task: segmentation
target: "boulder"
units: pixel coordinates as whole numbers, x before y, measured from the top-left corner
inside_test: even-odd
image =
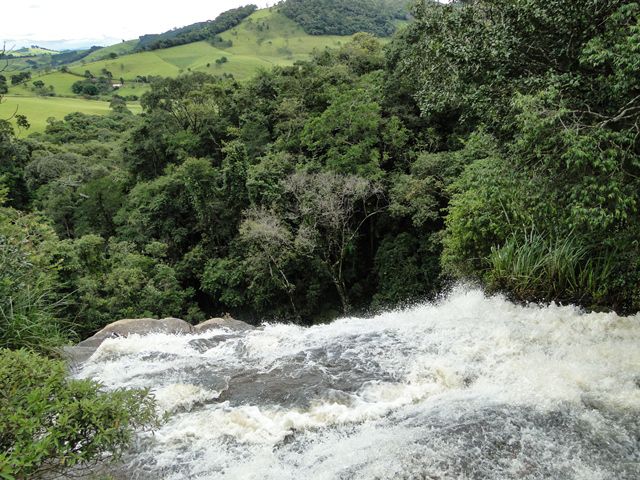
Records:
[[[72,368],[74,368],[82,364],[88,360],[96,351],[97,347],[90,347],[70,346],[66,346],[62,348],[62,356],[67,359]]]
[[[147,317],[142,319],[125,319],[114,322],[108,325],[91,337],[79,343],[78,346],[87,347],[93,347],[97,348],[105,339],[136,334],[143,335],[151,333],[184,334],[192,333],[193,327],[183,320],[175,318],[153,319]]]
[[[193,329],[194,333],[200,333],[215,329],[224,328],[234,331],[247,331],[256,328],[244,322],[230,318],[213,318],[196,325]]]
[[[114,322],[108,325],[94,335],[82,341],[75,346],[64,348],[64,353],[71,363],[76,365],[85,362],[107,338],[112,338],[126,336],[134,334],[144,335],[151,333],[186,334],[193,332],[193,327],[188,323],[183,320],[176,318],[153,319],[149,318],[141,319],[125,319]]]

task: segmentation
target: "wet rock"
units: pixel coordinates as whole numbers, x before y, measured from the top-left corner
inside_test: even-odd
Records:
[[[176,318],[168,317],[170,318],[158,319],[147,318],[139,319],[125,319],[114,322],[108,325],[94,335],[82,341],[75,346],[65,347],[63,350],[64,354],[72,365],[77,365],[86,361],[106,339],[126,336],[134,334],[143,335],[151,333],[186,334],[193,332],[193,327],[183,320]]]
[[[142,319],[125,319],[114,322],[108,325],[91,337],[79,343],[78,346],[95,347],[99,346],[105,339],[136,334],[143,335],[151,333],[186,334],[193,332],[193,327],[183,320],[175,318],[154,319],[148,318]]]
[[[230,318],[213,318],[199,324],[194,327],[194,333],[200,333],[215,329],[224,328],[234,331],[246,331],[256,328],[244,322]]]
[[[74,367],[80,365],[88,360],[91,356],[96,351],[97,347],[91,347],[69,346],[65,346],[62,350],[63,357],[67,359],[70,364]]]

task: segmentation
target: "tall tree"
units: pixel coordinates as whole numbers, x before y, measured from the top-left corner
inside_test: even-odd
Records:
[[[382,189],[371,181],[358,176],[329,173],[294,173],[284,181],[285,193],[290,195],[292,200],[285,215],[287,219],[297,225],[296,237],[293,245],[307,256],[317,256],[325,267],[333,282],[341,302],[343,312],[347,313],[351,307],[344,269],[345,262],[356,246],[356,240],[368,220],[382,211]]]

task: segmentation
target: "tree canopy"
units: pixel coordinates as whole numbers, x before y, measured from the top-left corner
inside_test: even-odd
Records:
[[[120,316],[181,316],[192,321],[227,312],[252,322],[273,319],[313,323],[344,312],[365,311],[428,298],[453,279],[473,279],[521,299],[572,301],[591,307],[629,311],[640,308],[638,249],[638,84],[638,4],[620,0],[554,1],[479,0],[471,2],[417,2],[412,21],[384,47],[371,34],[360,33],[336,49],[316,52],[311,60],[259,72],[246,83],[199,73],[154,80],[141,101],[145,114],[136,117],[114,103],[114,112],[105,118],[74,114],[48,124],[46,132],[18,141],[7,126],[2,142],[2,181],[6,188],[6,208],[45,218],[54,236],[50,265],[57,265],[51,295],[67,299],[61,311],[83,336]]]
[[[366,32],[381,37],[388,37],[396,30],[395,20],[407,18],[406,2],[389,0],[286,0],[278,5],[281,12],[303,27],[306,33],[313,35],[351,35],[358,32]]]

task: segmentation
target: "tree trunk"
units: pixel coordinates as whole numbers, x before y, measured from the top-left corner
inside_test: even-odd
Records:
[[[345,314],[349,313],[350,309],[350,305],[348,295],[343,280],[335,275],[331,275],[338,294],[340,299],[344,315]]]

